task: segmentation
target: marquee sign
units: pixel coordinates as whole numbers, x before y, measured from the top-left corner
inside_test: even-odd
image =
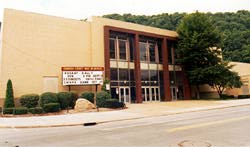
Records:
[[[104,68],[102,67],[62,67],[62,76],[63,84],[64,86],[69,85],[92,85],[103,84],[103,72]]]

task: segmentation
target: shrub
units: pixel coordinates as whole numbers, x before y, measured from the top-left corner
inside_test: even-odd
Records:
[[[15,109],[15,115],[27,114],[28,112],[28,108],[26,107],[18,107],[16,108]]]
[[[28,111],[33,114],[42,114],[43,112],[43,108],[41,107],[36,107],[32,108],[29,108]]]
[[[13,111],[16,109],[14,108],[3,108],[3,114],[13,114]]]
[[[238,99],[243,99],[250,98],[250,95],[238,95]]]
[[[69,103],[70,104],[72,100],[71,93],[67,92],[59,92],[57,95],[58,100],[60,104],[61,109],[63,109],[63,110],[69,107]]]
[[[49,112],[56,112],[60,111],[60,104],[58,103],[48,103],[43,105],[45,106],[43,107],[44,111],[48,113]]]
[[[5,100],[4,103],[4,108],[10,108],[15,107],[14,101],[14,97],[12,83],[10,79],[9,79],[7,83],[6,94]]]
[[[125,107],[125,104],[123,102],[119,102],[119,100],[117,99],[107,99],[105,103],[105,107],[108,108],[121,108]]]
[[[30,108],[36,107],[38,104],[39,99],[39,95],[37,94],[29,94],[21,96],[20,100],[21,106],[25,107]]]
[[[55,93],[50,92],[46,92],[44,93],[40,96],[39,103],[42,108],[44,105],[44,104],[53,103],[58,103],[58,101],[57,94]]]
[[[111,95],[109,93],[102,91],[100,92],[98,92],[96,96],[96,105],[99,107],[105,107],[105,103],[107,99],[111,99]]]
[[[221,94],[220,98],[225,100],[226,99],[234,99],[234,95]]]
[[[82,98],[86,99],[92,103],[94,103],[94,93],[92,92],[84,92],[81,94],[81,98]]]
[[[71,100],[72,100],[69,104],[70,107],[73,108],[74,108],[76,100],[78,99],[78,95],[77,92],[69,92],[71,95]]]

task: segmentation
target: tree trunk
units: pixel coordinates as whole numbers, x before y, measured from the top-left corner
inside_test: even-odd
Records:
[[[199,85],[196,85],[196,95],[197,99],[200,99],[200,94]]]

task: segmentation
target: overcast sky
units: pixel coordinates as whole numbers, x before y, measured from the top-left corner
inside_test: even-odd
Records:
[[[193,12],[197,10],[201,12],[235,12],[238,10],[250,10],[250,0],[0,0],[0,21],[2,20],[4,8],[10,8],[51,15],[58,16],[67,17],[65,18],[82,19],[87,18],[91,16],[100,16],[105,14],[116,13],[122,14],[125,13],[140,14],[149,15],[162,13],[185,12]]]

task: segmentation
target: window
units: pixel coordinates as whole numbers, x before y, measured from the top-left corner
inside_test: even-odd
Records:
[[[147,70],[141,70],[141,80],[144,81],[149,81],[149,71]]]
[[[110,58],[111,59],[115,59],[125,61],[129,61],[130,58],[131,62],[134,58],[134,36],[131,34],[116,32],[111,31],[109,40]]]
[[[140,42],[139,44],[140,48],[140,61],[147,61],[147,44],[145,43]]]
[[[156,61],[155,54],[155,44],[150,43],[149,46],[149,52],[150,62],[155,62]]]
[[[119,59],[122,60],[126,60],[127,58],[126,54],[127,56],[127,53],[126,40],[119,40]]]
[[[115,51],[115,39],[111,39],[109,40],[110,50],[110,58],[112,59],[116,59],[116,58],[115,54],[116,56]]]
[[[147,40],[147,42],[139,42],[140,52],[140,61],[144,61],[154,63],[158,63],[159,59],[158,52],[158,46],[155,42],[153,43],[150,42],[150,44]]]
[[[119,80],[122,81],[128,81],[129,79],[128,69],[119,69]]]
[[[150,70],[150,80],[153,81],[158,81],[158,74],[157,70]]]
[[[117,70],[117,68],[110,68],[110,79],[114,81],[117,81],[118,80],[118,76],[116,75],[118,75]]]
[[[168,55],[168,63],[170,64],[174,64],[175,60],[177,56],[175,50],[177,45],[176,41],[167,41],[167,45]]]
[[[130,61],[133,61],[134,59],[134,38],[132,37],[129,38],[129,42],[130,56]]]

